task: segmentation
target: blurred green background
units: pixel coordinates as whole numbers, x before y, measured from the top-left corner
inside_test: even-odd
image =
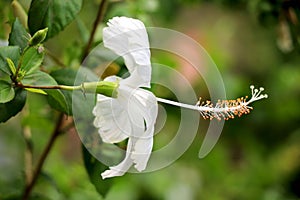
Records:
[[[194,142],[181,158],[168,167],[151,173],[127,174],[122,177],[114,178],[112,186],[105,199],[137,200],[142,199],[154,200],[159,199],[173,200],[190,199],[227,200],[247,200],[260,199],[265,200],[300,199],[300,193],[300,67],[299,44],[300,9],[299,1],[277,0],[215,0],[211,1],[199,0],[130,0],[126,1],[112,1],[108,6],[104,21],[114,16],[124,15],[140,19],[148,26],[155,26],[173,29],[186,34],[200,43],[208,52],[221,72],[229,99],[249,94],[249,85],[253,84],[264,87],[270,98],[254,104],[254,109],[249,115],[226,122],[221,137],[212,152],[202,160],[197,155],[209,122],[202,122]],[[33,164],[37,161],[54,127],[57,113],[49,108],[44,97],[30,93],[24,111],[4,124],[0,124],[0,200],[21,193],[25,183],[24,176],[24,159],[25,143],[22,132],[25,127],[30,128],[33,142]],[[89,199],[103,199],[97,192],[86,173],[82,158],[81,145],[75,129],[72,129],[59,138],[49,156],[34,191],[37,199],[70,199],[74,200]],[[67,66],[74,68],[80,65],[80,57],[95,18],[99,1],[85,0],[78,18],[56,37],[47,41],[46,46]],[[14,18],[10,6],[11,1],[4,0],[0,1],[0,40],[7,40],[10,29],[8,23]],[[173,136],[173,129],[180,117],[176,111],[171,111],[168,115],[168,119],[164,133],[170,141]],[[179,70],[183,70],[178,60],[155,53],[152,59],[156,62],[171,65]],[[205,84],[201,78],[189,80],[204,98],[209,98]],[[103,23],[97,30],[96,40],[101,43]],[[59,68],[49,59],[46,66],[50,70]],[[21,4],[26,8],[30,6],[30,1],[22,0]],[[156,139],[154,143],[158,145],[165,142]]]

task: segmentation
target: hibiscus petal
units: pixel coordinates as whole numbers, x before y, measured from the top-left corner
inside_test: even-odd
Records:
[[[133,142],[131,138],[129,138],[127,148],[126,155],[123,161],[117,165],[115,166],[109,167],[109,170],[104,171],[101,175],[103,179],[117,176],[121,176],[125,174],[129,169],[132,165],[133,163],[130,157],[131,151],[133,145],[132,141]]]
[[[103,38],[104,46],[110,49],[120,56],[122,56],[129,71],[131,76],[126,79],[127,84],[136,87],[150,87],[151,73],[150,51],[149,48],[148,36],[144,24],[140,20],[124,17],[115,17],[110,19],[108,23],[108,27],[104,28],[103,33]]]
[[[93,110],[93,114],[95,115],[94,124],[95,127],[99,128],[98,131],[103,141],[107,143],[117,143],[122,141],[130,136],[131,130],[131,123],[129,120],[128,114],[125,109],[124,105],[121,100],[111,98],[103,97],[99,94],[97,99],[98,99],[97,103]]]
[[[131,159],[133,160],[134,166],[138,171],[143,171],[146,167],[152,151],[153,143],[153,137],[148,137],[150,138],[141,138],[137,140],[134,146],[134,150],[132,154],[131,155]],[[146,134],[153,135],[154,129],[150,129],[146,131]]]
[[[136,140],[133,147],[131,158],[133,160],[134,166],[138,171],[143,171],[146,167],[151,154],[153,145],[153,141],[154,125],[157,117],[158,107],[156,99],[154,95],[150,92],[143,89],[138,89],[134,91],[134,94],[131,99],[130,108],[131,116],[137,116],[134,119],[134,125],[132,129],[133,133],[132,135]]]
[[[154,127],[155,121],[156,123],[156,119],[158,112],[158,107],[156,97],[149,91],[142,89],[136,89],[134,93],[134,98],[130,99],[132,100],[131,104],[135,105],[139,111],[139,112],[142,116],[142,117],[145,121],[145,130],[146,130],[150,127]]]

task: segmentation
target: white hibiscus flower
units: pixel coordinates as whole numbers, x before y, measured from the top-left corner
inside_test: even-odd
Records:
[[[144,24],[140,21],[135,19],[124,17],[115,17],[108,22],[108,27],[104,28],[103,35],[104,46],[110,49],[123,58],[130,74],[128,78],[123,79],[115,76],[107,77],[105,81],[119,82],[119,86],[117,90],[117,98],[113,98],[98,94],[97,99],[97,103],[93,111],[95,117],[94,124],[98,129],[103,142],[110,143],[118,143],[128,138],[128,142],[125,159],[119,164],[102,173],[102,178],[106,178],[123,175],[133,165],[139,171],[144,170],[151,154],[153,143],[154,124],[156,120],[158,109],[156,97],[150,92],[139,87],[150,87],[151,73],[150,52],[149,47],[148,36]]]
[[[107,77],[104,81],[118,82],[117,94],[116,98],[105,96],[101,94],[97,94],[97,103],[93,110],[93,114],[95,115],[94,126],[98,128],[98,131],[103,141],[107,143],[117,143],[122,141],[128,139],[126,154],[124,160],[116,166],[113,166],[101,174],[103,179],[117,176],[121,176],[128,171],[132,165],[139,171],[144,170],[150,157],[153,145],[153,141],[154,127],[158,111],[158,107],[157,102],[160,102],[198,111],[204,119],[211,119],[226,120],[249,113],[253,108],[249,104],[262,99],[267,98],[267,94],[262,94],[263,88],[255,89],[254,86],[250,86],[252,94],[249,100],[243,97],[236,100],[225,100],[219,101],[214,105],[209,101],[201,101],[201,99],[194,105],[190,105],[155,97],[151,92],[141,88],[142,87],[150,88],[151,74],[150,52],[149,47],[148,36],[144,25],[140,20],[124,17],[115,17],[109,21],[107,26],[103,31],[103,38],[104,46],[110,49],[123,58],[130,74],[128,78],[123,79],[116,76]]]

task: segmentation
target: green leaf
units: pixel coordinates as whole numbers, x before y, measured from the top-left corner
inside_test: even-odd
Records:
[[[26,88],[24,89],[30,92],[35,93],[46,95],[47,95],[47,93],[41,89],[31,88]]]
[[[56,89],[44,89],[44,91],[48,94],[47,98],[49,103],[51,107],[67,114],[69,114],[68,104],[67,104],[65,96],[64,96],[60,90]],[[26,76],[25,77],[22,81],[22,83],[27,85],[46,86],[53,86],[57,85],[57,82],[48,74],[41,71],[35,71],[35,72]]]
[[[22,110],[25,104],[26,100],[26,91],[18,88],[18,89],[15,90],[15,97],[10,101],[6,103],[0,103],[0,124],[1,122],[5,122],[9,119],[14,116]]]
[[[51,76],[59,83],[57,84],[68,85],[74,85],[74,83],[76,76],[77,71],[70,68],[65,68],[63,69],[56,70],[52,72],[51,71]]]
[[[16,73],[16,68],[13,62],[10,58],[6,58],[6,60],[12,74],[13,75],[17,74]]]
[[[87,149],[82,145],[82,150],[84,162],[85,167],[88,174],[91,182],[95,187],[98,193],[105,197],[106,195],[109,191],[112,186],[113,182],[113,180],[111,179],[105,179],[103,180],[100,175],[101,175],[102,172],[107,169],[107,166],[98,161],[97,159],[93,157]]]
[[[68,85],[74,85],[74,81],[76,76],[76,71],[71,69],[60,69],[62,70],[58,70],[51,73],[51,76],[59,83],[57,84]],[[66,101],[68,105],[68,111],[69,115],[73,115],[72,108],[72,91],[66,91],[62,90],[62,92],[66,99]]]
[[[26,76],[24,78],[21,82],[26,85],[43,86],[53,86],[57,85],[57,82],[48,74],[44,72],[40,71],[36,71],[33,73],[29,74]]]
[[[66,69],[61,69],[51,72],[51,76],[56,80],[58,84],[65,85],[69,85],[71,86],[75,84],[75,80],[77,77],[77,83],[78,85],[82,83],[83,82],[97,81],[98,79],[96,75],[91,71],[85,68],[82,68],[78,71],[68,68],[64,68]],[[73,96],[73,95],[72,91],[64,91],[63,89],[62,93],[64,94],[67,101],[69,110],[69,114],[71,115],[73,114],[72,109],[73,108],[77,109],[76,108],[80,107],[81,108],[87,105],[85,105],[85,104],[79,101],[80,100],[74,102],[72,100]],[[74,104],[72,107],[72,102]]]
[[[0,103],[5,103],[10,101],[14,98],[15,94],[14,90],[11,84],[5,81],[1,80],[0,81]]]
[[[20,48],[17,46],[4,46],[0,47],[0,70],[4,72],[9,75],[12,75],[10,67],[9,67],[6,59],[9,58],[13,61],[14,65],[16,66],[18,65],[18,61],[20,56]]]
[[[18,18],[17,17],[12,26],[12,28],[11,32],[9,36],[9,45],[12,46],[19,46],[21,48],[22,52],[28,44],[29,35],[26,30],[20,22]]]
[[[76,84],[75,82],[76,80],[77,84],[81,84],[83,82],[93,82],[98,81],[98,78],[95,73],[94,73],[90,70],[87,68],[83,68],[83,67],[79,69],[81,70],[76,70],[69,68],[60,69],[55,71],[51,72],[51,76],[60,84],[67,85],[72,85]]]
[[[21,68],[19,68],[27,73],[25,74],[29,74],[33,73],[38,70],[42,63],[44,58],[44,52],[39,52],[39,50],[35,47],[29,47],[31,48],[27,49],[23,56],[22,62],[21,64]]]
[[[56,35],[65,28],[68,24],[74,20],[76,16],[79,12],[81,8],[82,4],[82,0],[70,0],[66,1],[56,0],[32,0],[31,3],[28,14],[28,24],[31,35],[32,34],[39,30],[47,27],[49,28],[47,38],[50,38]]]
[[[68,115],[70,115],[68,106],[67,101],[65,97],[61,91],[59,90],[46,90],[46,91],[48,95],[48,101],[50,106],[55,109],[64,113]]]

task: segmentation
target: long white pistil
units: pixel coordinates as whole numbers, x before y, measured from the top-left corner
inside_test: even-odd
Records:
[[[261,86],[259,90],[254,88],[254,86],[250,86],[251,92],[251,96],[250,100],[247,101],[248,96],[240,98],[239,98],[235,100],[224,100],[220,101],[220,100],[214,105],[209,101],[203,102],[200,98],[196,105],[191,105],[177,102],[161,98],[157,98],[157,101],[160,102],[172,105],[189,109],[199,111],[199,112],[204,119],[211,119],[215,118],[219,120],[223,119],[227,120],[231,118],[234,118],[234,116],[240,116],[244,114],[248,114],[252,108],[248,105],[250,104],[261,99],[263,99],[269,97],[265,94],[260,94],[265,90]]]

